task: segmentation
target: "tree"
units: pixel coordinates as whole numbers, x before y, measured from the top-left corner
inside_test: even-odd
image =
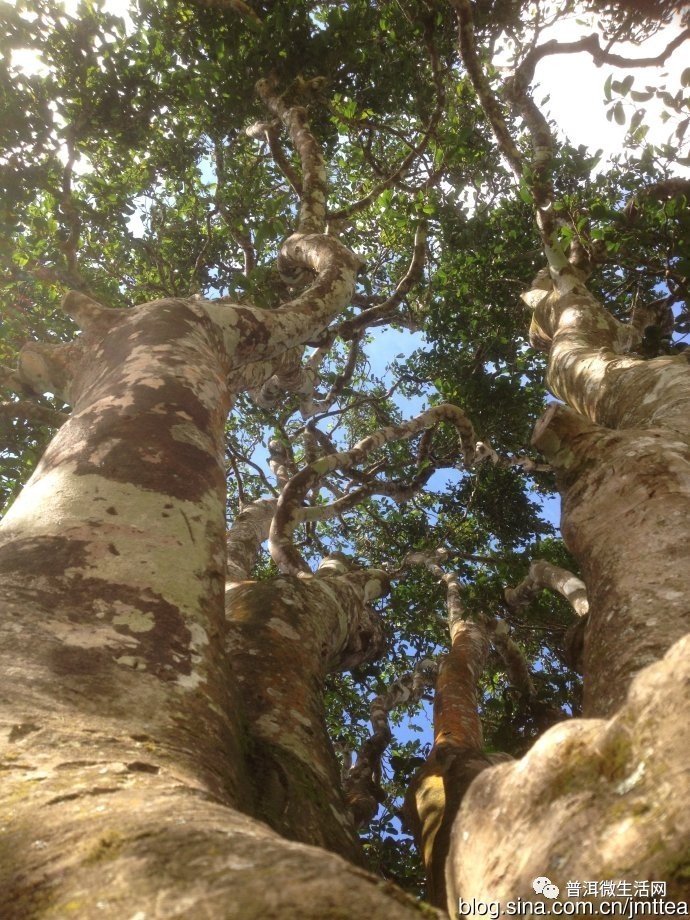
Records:
[[[687,330],[687,187],[665,171],[683,141],[682,96],[665,94],[677,141],[633,151],[596,179],[587,152],[558,143],[529,90],[543,55],[587,51],[598,65],[622,63],[614,47],[592,36],[564,44],[540,41],[544,14],[509,4],[162,3],[138,2],[136,29],[95,4],[74,15],[36,1],[6,9],[4,204],[3,483],[9,503],[0,528],[5,776],[2,793],[4,917],[48,916],[409,917],[435,913],[363,866],[413,885],[412,858],[392,841],[378,806],[409,783],[405,809],[426,870],[428,898],[453,913],[458,899],[532,898],[534,876],[663,880],[672,899],[686,892],[688,824],[674,806],[687,787],[687,568],[679,563],[688,508],[688,363],[674,336]],[[431,347],[397,363],[395,382],[368,377],[365,353],[376,329],[425,327]],[[418,701],[435,679],[436,739],[427,759],[418,743],[392,740],[398,705]],[[641,41],[655,27],[640,12],[603,11],[602,30]],[[552,538],[530,495],[554,487],[561,492],[563,545]],[[500,37],[514,44],[513,76],[503,81],[490,62]],[[17,73],[18,50],[40,50],[44,68]],[[607,86],[614,114],[634,83],[628,78]],[[641,142],[644,114],[634,113],[629,138]],[[529,350],[519,292],[532,313]],[[689,36],[686,28],[658,58],[663,61]],[[543,370],[556,402],[544,409]],[[421,390],[428,404],[407,412]]]

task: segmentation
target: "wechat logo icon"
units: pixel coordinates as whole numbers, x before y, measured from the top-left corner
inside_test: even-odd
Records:
[[[532,886],[535,892],[542,895],[546,898],[551,899],[557,898],[559,894],[559,888],[551,882],[548,877],[538,877],[533,880]]]

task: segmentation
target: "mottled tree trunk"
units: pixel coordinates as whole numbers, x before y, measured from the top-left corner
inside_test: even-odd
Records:
[[[632,882],[653,880],[666,882],[669,901],[688,900],[690,818],[684,805],[690,795],[687,752],[690,748],[690,641],[680,640],[662,660],[643,670],[634,680],[624,706],[610,719],[579,719],[562,723],[546,732],[520,761],[485,770],[472,782],[454,822],[447,866],[449,910],[457,908],[458,898],[505,902],[519,898],[540,901],[531,884],[536,877],[547,876],[558,886],[565,901],[567,881],[603,880]],[[598,897],[580,897],[597,904]]]
[[[423,860],[426,874],[426,896],[430,903],[442,907],[447,903],[446,864],[453,821],[463,797],[474,778],[491,763],[482,751],[482,730],[478,707],[477,687],[489,650],[487,630],[483,624],[465,621],[463,614],[456,575],[447,575],[451,646],[449,652],[440,664],[434,699],[434,744],[426,761],[414,776],[405,799],[404,815]]]
[[[650,663],[660,659],[675,641],[690,632],[690,568],[687,564],[687,548],[690,535],[690,366],[685,356],[663,357],[647,361],[619,353],[631,343],[631,328],[616,322],[580,284],[567,294],[549,293],[536,309],[534,322],[550,347],[548,381],[552,392],[570,407],[553,406],[538,425],[534,440],[556,469],[562,500],[562,531],[565,542],[581,566],[591,609],[584,639],[584,715],[610,715],[622,704],[633,676]]]
[[[286,577],[259,583],[244,582],[230,587],[227,598],[229,622],[229,661],[245,701],[249,748],[247,756],[255,792],[256,814],[285,836],[332,850],[355,862],[363,862],[363,854],[341,787],[337,762],[326,729],[323,694],[326,673],[352,667],[382,651],[383,631],[381,621],[365,600],[381,591],[380,583],[366,572],[298,578]]]
[[[690,568],[687,563],[690,522],[690,370],[684,356],[645,361],[622,353],[631,343],[631,329],[616,322],[567,270],[557,279],[558,291],[544,278],[525,298],[535,308],[532,341],[549,352],[549,386],[568,406],[552,405],[537,428],[534,440],[556,469],[563,500],[562,529],[566,543],[580,563],[590,605],[584,652],[584,706],[586,715],[600,717],[570,721],[549,730],[520,762],[484,771],[471,785],[455,820],[447,866],[449,910],[456,909],[458,897],[488,901],[536,897],[531,880],[546,875],[564,892],[567,880],[658,880],[666,883],[669,900],[687,897],[690,872],[690,819],[681,804],[690,798],[687,752],[690,748],[690,673],[688,637],[690,630]]]
[[[280,837],[255,815],[261,815],[292,837],[321,844],[356,859],[356,841],[336,789],[319,700],[324,670],[359,654],[376,625],[366,609],[367,577],[313,577],[312,583],[238,590],[239,599],[225,616],[225,527],[224,422],[234,388],[270,376],[270,355],[292,345],[297,334],[288,314],[261,316],[260,311],[179,300],[160,301],[127,311],[108,311],[81,297],[68,303],[85,331],[71,344],[50,349],[35,345],[24,352],[19,373],[33,389],[59,391],[74,409],[0,529],[0,685],[3,776],[0,791],[0,913],[5,920],[51,917],[110,918],[163,916],[233,918],[414,917],[417,905],[334,854]],[[318,648],[315,604],[302,606],[306,594],[326,607],[330,643]],[[330,307],[350,291],[355,263],[328,282],[340,291]],[[303,330],[323,327],[328,310],[310,324],[304,312],[296,321]],[[306,764],[305,746],[313,731],[314,762]],[[251,338],[266,366],[251,363]],[[291,667],[294,680],[272,673],[270,668]],[[269,792],[258,779],[264,764]]]
[[[35,726],[21,733],[30,749],[46,733],[53,735],[48,747],[61,755],[76,745],[68,760],[93,760],[97,736],[111,736],[118,762],[142,760],[141,743],[149,745],[159,768],[169,763],[183,776],[190,774],[222,801],[232,801],[243,778],[228,771],[228,761],[239,764],[237,711],[219,641],[224,635],[224,506],[223,428],[230,399],[222,341],[200,308],[178,301],[153,303],[131,311],[104,311],[74,343],[50,350],[38,345],[22,355],[23,376],[35,380],[39,363],[44,367],[46,387],[56,387],[56,361],[63,365],[70,379],[63,392],[73,406],[72,415],[51,443],[34,475],[2,522],[0,552],[5,668],[3,715],[12,709],[11,724]]]

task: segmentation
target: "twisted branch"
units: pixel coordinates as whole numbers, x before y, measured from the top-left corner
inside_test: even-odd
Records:
[[[319,509],[304,509],[300,507],[308,491],[312,489],[328,474],[337,470],[348,470],[364,461],[373,451],[390,442],[409,439],[426,428],[445,421],[453,425],[459,434],[462,453],[466,467],[471,466],[475,458],[475,439],[473,427],[461,409],[450,404],[443,404],[427,410],[408,422],[384,427],[358,442],[352,449],[329,454],[311,463],[293,477],[286,485],[281,494],[269,538],[269,550],[273,559],[283,572],[293,574],[307,570],[295,550],[292,540],[292,532],[305,514],[320,514]],[[390,488],[388,484],[377,482],[374,488],[378,490]],[[351,498],[346,496],[344,501],[339,499],[330,508],[342,501],[341,511]],[[372,489],[365,494],[374,494]]]
[[[343,787],[347,803],[352,813],[355,826],[359,828],[369,823],[375,815],[379,805],[385,797],[380,784],[382,756],[392,738],[388,715],[396,706],[413,704],[420,700],[426,689],[434,685],[438,668],[437,662],[430,659],[424,659],[416,664],[413,670],[405,674],[393,683],[385,693],[375,697],[370,704],[370,716],[373,732],[363,744],[358,752],[356,764],[348,769],[343,778]]]

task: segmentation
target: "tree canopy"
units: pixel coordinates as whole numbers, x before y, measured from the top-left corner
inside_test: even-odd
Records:
[[[364,568],[386,571],[392,592],[379,601],[387,632],[374,657],[327,679],[327,724],[345,772],[372,735],[370,703],[418,675],[413,692],[391,697],[392,740],[380,765],[380,810],[362,825],[370,866],[419,894],[422,873],[397,820],[405,788],[430,747],[416,729],[427,717],[435,663],[449,645],[447,603],[457,585],[467,620],[488,624],[495,641],[478,683],[486,750],[521,756],[546,727],[580,712],[579,615],[563,590],[548,591],[530,566],[541,560],[580,575],[556,528],[555,475],[529,440],[539,417],[553,399],[545,385],[546,358],[529,340],[530,308],[519,299],[544,264],[542,229],[533,216],[548,192],[560,245],[591,270],[590,287],[613,315],[641,332],[634,353],[647,358],[679,353],[689,332],[690,223],[687,143],[689,68],[678,86],[661,85],[634,66],[651,34],[669,22],[669,56],[689,35],[674,4],[526,4],[505,0],[485,3],[243,0],[133,0],[125,14],[98,0],[68,7],[43,0],[0,4],[6,27],[0,48],[2,223],[0,482],[4,510],[10,506],[70,409],[57,392],[18,395],[11,369],[26,342],[68,342],[78,328],[58,307],[67,289],[120,309],[164,297],[199,298],[272,309],[298,295],[306,278],[282,271],[276,255],[295,226],[310,178],[280,116],[291,105],[304,106],[326,166],[328,233],[339,238],[363,263],[349,307],[269,380],[238,396],[225,427],[228,526],[255,502],[282,500],[268,549],[265,543],[253,568],[255,578],[316,569],[322,559],[341,552]],[[614,121],[628,127],[623,151],[606,163],[597,151],[573,146],[543,118],[554,143],[539,149],[526,89],[542,56],[576,50],[548,45],[554,20],[595,16],[578,40],[601,72],[601,95]],[[645,106],[657,98],[663,103],[669,139],[649,143]],[[405,426],[424,411],[437,409],[438,425]],[[472,38],[457,24],[465,5],[474,9]],[[639,48],[619,55],[617,42],[633,39]],[[441,407],[460,406],[464,420]],[[384,429],[379,443],[364,441]]]

